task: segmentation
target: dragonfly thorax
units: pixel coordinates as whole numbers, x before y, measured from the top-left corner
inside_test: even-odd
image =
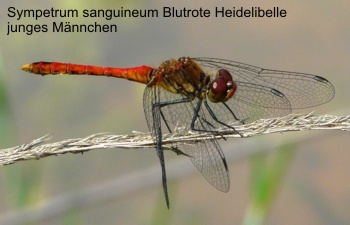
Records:
[[[163,62],[157,70],[156,68],[153,72],[151,81],[148,85],[150,86],[155,85],[159,85],[164,89],[171,92],[181,94],[193,99],[195,96],[199,97],[201,96],[201,92],[207,83],[202,82],[206,76],[204,72],[197,63],[193,61],[188,57],[182,57],[177,60],[173,59]]]
[[[224,69],[220,69],[217,73],[215,79],[211,82],[207,92],[207,96],[210,101],[215,103],[218,102],[224,102],[231,98],[235,92],[237,88],[237,86],[233,81],[232,76],[229,71],[228,71]]]

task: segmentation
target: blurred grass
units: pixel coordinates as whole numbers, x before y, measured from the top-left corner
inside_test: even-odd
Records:
[[[296,150],[296,145],[291,144],[280,145],[274,152],[261,152],[251,156],[251,172],[250,201],[246,209],[246,212],[244,220],[241,224],[248,225],[261,225],[266,223],[269,212],[274,203],[284,177],[288,170],[290,165],[293,161]],[[151,220],[150,224],[160,224],[164,225],[168,224],[172,224],[172,218],[174,217],[172,209],[176,203],[174,201],[177,197],[170,197],[171,201],[171,206],[169,210],[165,206],[164,194],[162,189],[160,189],[158,201],[154,210],[154,214]],[[173,196],[175,196],[177,188],[175,182],[171,182],[169,192]]]
[[[6,197],[6,208],[10,209],[14,209],[25,206],[38,199],[39,187],[40,168],[31,166],[32,163],[19,163],[19,164],[7,166],[6,168],[2,168],[1,173],[2,186],[4,187],[4,194]],[[0,54],[0,141],[1,145],[0,148],[4,148],[16,145],[17,141],[15,125],[7,88],[3,63],[2,56]]]
[[[272,153],[259,153],[252,156],[251,163],[251,172],[252,174],[251,179],[250,198],[250,202],[247,208],[243,224],[246,225],[260,225],[265,224],[269,213],[284,177],[289,167],[294,158],[295,150],[295,145],[286,145],[281,146]]]
[[[69,225],[78,224],[82,224],[81,219],[81,214],[79,210],[70,210],[66,215],[62,217],[62,221],[61,221],[62,223],[61,224]]]
[[[7,92],[4,74],[2,55],[0,55],[0,138],[1,148],[9,147],[13,144],[14,144],[16,140],[13,123],[12,114],[10,106],[10,103]]]
[[[178,189],[178,183],[176,180],[172,180],[174,181],[168,182],[168,191],[170,204],[170,208],[169,209],[166,207],[166,203],[164,195],[163,188],[159,188],[160,192],[159,190],[158,198],[154,211],[150,224],[157,225],[168,225],[172,224],[172,220],[174,216],[175,209],[176,203],[176,196]]]

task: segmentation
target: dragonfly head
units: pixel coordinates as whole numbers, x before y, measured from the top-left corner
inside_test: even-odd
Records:
[[[208,91],[207,90],[207,95],[210,101],[215,103],[218,102],[224,102],[231,98],[235,92],[237,88],[237,86],[233,81],[232,76],[229,71],[228,71],[224,69],[220,69],[217,73],[215,78],[210,84]]]

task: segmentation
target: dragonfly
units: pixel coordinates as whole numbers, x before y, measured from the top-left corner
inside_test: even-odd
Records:
[[[327,79],[317,75],[302,73],[265,69],[247,64],[224,59],[204,57],[181,57],[177,59],[172,59],[165,61],[157,68],[150,67],[145,65],[131,68],[117,68],[55,62],[46,62],[42,61],[24,65],[20,68],[28,72],[41,75],[56,74],[109,76],[126,79],[146,85],[143,96],[143,107],[148,127],[155,145],[158,158],[160,162],[162,174],[162,183],[167,207],[170,207],[168,194],[162,135],[164,131],[171,132],[186,132],[191,131],[212,133],[212,138],[205,140],[199,140],[192,144],[184,144],[176,146],[176,153],[182,153],[190,158],[192,162],[211,185],[223,192],[228,192],[230,187],[229,171],[224,154],[214,134],[220,134],[220,129],[226,128],[239,134],[235,129],[236,124],[245,124],[264,118],[278,117],[290,114],[292,110],[317,106],[326,103],[334,97],[335,91],[333,86]]]

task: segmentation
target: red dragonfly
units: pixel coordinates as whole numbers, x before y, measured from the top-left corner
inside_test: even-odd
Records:
[[[182,57],[177,60],[173,59],[164,62],[157,68],[142,66],[130,68],[116,68],[53,62],[37,62],[25,65],[20,69],[36,74],[46,75],[51,74],[69,74],[76,75],[81,74],[103,76],[111,76],[130,80],[146,84],[143,99],[143,106],[148,126],[155,143],[158,156],[161,164],[163,188],[168,209],[169,203],[165,165],[162,144],[162,128],[172,132],[179,127],[185,132],[190,130],[202,132],[219,133],[218,129],[224,127],[235,130],[231,122],[242,123],[248,123],[262,118],[277,117],[289,114],[294,109],[312,107],[331,101],[335,93],[333,85],[326,79],[316,75],[265,69],[242,63],[216,58],[196,58]],[[212,185],[223,192],[227,192],[230,188],[229,173],[225,157],[216,139],[205,140],[189,145],[176,146],[177,152],[187,155],[202,174]]]

